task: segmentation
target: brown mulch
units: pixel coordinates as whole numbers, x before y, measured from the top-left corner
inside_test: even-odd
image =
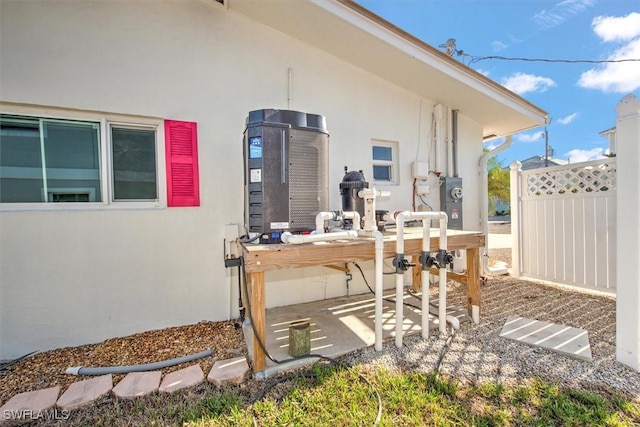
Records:
[[[8,371],[0,371],[0,405],[19,393],[37,390],[60,385],[62,393],[72,383],[92,377],[77,376],[65,374],[66,368],[75,366],[96,367],[142,364],[162,361],[211,349],[214,353],[209,357],[163,369],[163,375],[183,368],[198,362],[206,376],[216,360],[222,360],[238,356],[246,352],[241,329],[235,328],[234,322],[201,322],[197,324],[148,331],[124,337],[109,339],[101,343],[81,346],[64,348],[38,353],[11,366]],[[125,374],[113,375],[114,384],[120,381]]]

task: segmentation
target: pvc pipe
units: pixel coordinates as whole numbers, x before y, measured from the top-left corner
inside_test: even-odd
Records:
[[[480,161],[481,189],[480,187],[481,200],[480,204],[481,208],[481,222],[482,230],[486,238],[488,239],[488,208],[489,204],[488,191],[488,160],[511,146],[512,140],[512,136],[510,135],[505,138],[505,142],[492,150],[485,153],[481,156]],[[507,268],[491,268],[488,264],[488,243],[485,243],[481,260],[483,272],[486,274],[495,275],[503,275],[508,273]]]
[[[371,237],[375,238],[375,285],[374,289],[375,305],[375,321],[374,325],[375,337],[375,342],[374,346],[376,351],[382,351],[383,328],[382,327],[383,297],[383,261],[384,245],[383,236],[381,232],[377,230],[371,232],[360,230],[358,235],[365,237]]]
[[[210,356],[213,354],[212,349],[208,349],[202,352],[163,361],[145,364],[121,366],[101,367],[84,367],[80,366],[67,368],[66,373],[73,375],[94,375],[121,374],[135,372],[150,371],[164,368]]]
[[[353,229],[357,231],[359,231],[361,227],[360,226],[361,218],[359,212],[355,211],[345,211],[347,212],[342,212],[342,217],[345,219],[352,219],[353,225]]]
[[[396,217],[396,257],[404,256],[404,221],[407,219],[419,219],[423,221],[423,235],[422,250],[426,253],[430,248],[430,220],[439,220],[439,249],[446,252],[447,244],[447,229],[448,217],[445,212],[414,212],[404,211],[398,213]],[[403,305],[402,301],[403,291],[403,273],[397,271],[396,276],[396,331],[395,344],[399,349],[402,345],[403,333],[402,329],[403,321]],[[447,320],[446,311],[446,265],[442,264],[439,270],[440,285],[439,288],[439,309],[438,313],[439,323],[439,329],[441,333],[445,333]],[[422,322],[423,328],[422,334],[424,338],[425,330],[428,329],[428,305],[423,305],[426,299],[428,303],[428,286],[423,288]],[[423,270],[422,274],[424,287],[424,277],[428,277],[428,273]],[[426,329],[425,326],[425,316],[426,318]],[[459,321],[457,325],[459,329]]]
[[[324,232],[324,227],[325,221],[332,219],[335,219],[335,213],[333,212],[320,212],[316,215],[315,220],[316,226],[315,230],[315,234],[323,234]]]
[[[446,317],[446,321],[451,324],[454,330],[459,330],[460,328],[460,326],[459,319],[454,316],[448,315]]]
[[[289,232],[284,232],[281,237],[282,242],[286,244],[297,244],[327,241],[331,241],[345,239],[352,239],[358,236],[358,232],[354,230],[347,231],[343,231],[319,234],[299,235],[294,235]]]

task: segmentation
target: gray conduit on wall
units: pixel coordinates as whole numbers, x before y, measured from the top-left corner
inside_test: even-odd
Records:
[[[80,366],[67,368],[66,373],[73,375],[95,375],[118,374],[156,370],[172,366],[210,356],[213,354],[212,349],[207,349],[207,350],[189,355],[163,361],[145,364],[122,366],[100,367],[84,367]]]

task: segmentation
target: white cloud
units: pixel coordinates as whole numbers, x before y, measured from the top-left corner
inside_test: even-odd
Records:
[[[621,17],[611,17],[599,16],[594,18],[592,22],[592,26],[595,33],[605,42],[620,41],[628,41],[640,36],[640,13],[632,12],[625,16]]]
[[[578,113],[574,113],[565,117],[558,119],[558,123],[564,125],[570,124],[578,115]]]
[[[548,88],[556,86],[556,83],[550,78],[523,73],[516,73],[502,80],[502,85],[514,92],[521,95],[530,92],[545,92]]]
[[[606,42],[618,42],[623,41],[627,43],[618,47],[607,56],[606,60],[640,59],[640,13],[632,13],[624,17],[595,17],[592,23],[593,31]],[[600,90],[604,92],[626,93],[634,91],[640,87],[640,61],[630,62],[605,63],[582,73],[577,84],[581,87]]]
[[[534,132],[536,133],[522,134],[518,134],[513,137],[518,141],[525,143],[530,143],[540,141],[544,138],[544,132]]]
[[[486,77],[488,77],[490,73],[490,71],[485,70],[481,69],[477,69],[476,71],[481,74],[485,76]]]
[[[574,149],[569,151],[565,155],[569,160],[570,163],[574,163],[583,162],[604,158],[604,149],[599,147],[590,150]]]
[[[491,44],[493,51],[496,52],[503,50],[508,47],[508,44],[498,40],[496,40],[491,43]]]
[[[547,29],[560,25],[572,16],[582,12],[595,3],[595,0],[564,0],[557,3],[549,10],[543,10],[533,16],[533,21],[540,26]]]

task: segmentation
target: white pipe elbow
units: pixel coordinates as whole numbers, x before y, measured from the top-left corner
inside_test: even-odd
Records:
[[[360,230],[360,226],[361,218],[359,212],[355,211],[346,211],[348,212],[343,212],[343,218],[348,219],[352,219],[353,223],[354,230]]]
[[[325,221],[332,219],[335,219],[335,213],[333,212],[319,212],[316,216],[315,220],[316,226],[315,234],[323,234],[324,232],[324,227]]]
[[[446,320],[449,324],[450,323],[454,330],[459,330],[460,328],[460,323],[458,319],[456,317],[449,315],[446,316]]]

